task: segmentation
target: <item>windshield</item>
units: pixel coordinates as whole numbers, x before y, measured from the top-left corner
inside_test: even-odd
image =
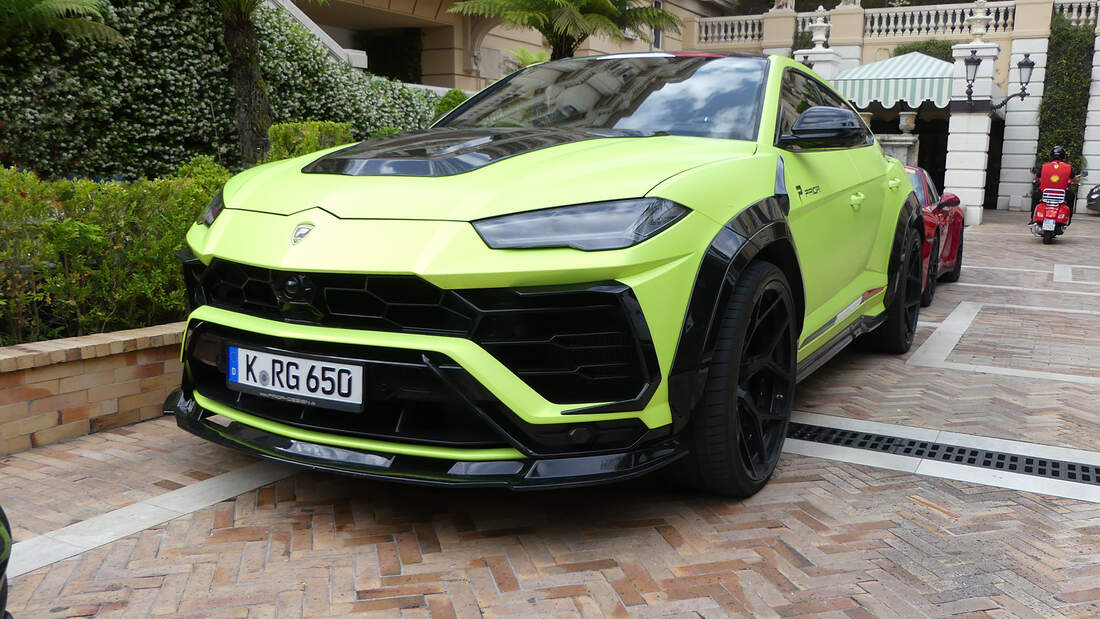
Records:
[[[764,58],[693,55],[641,54],[582,59],[567,59],[531,66],[491,86],[439,122],[436,126],[459,127],[604,129],[750,140],[755,140],[767,62]]]

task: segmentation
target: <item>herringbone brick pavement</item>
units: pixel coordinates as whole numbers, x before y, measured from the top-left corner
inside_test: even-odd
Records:
[[[252,463],[255,459],[224,449],[177,429],[173,419],[163,418],[14,454],[0,459],[0,503],[13,523],[15,540],[20,541],[186,486]]]
[[[895,357],[845,351],[798,386],[795,408],[804,411],[1100,451],[1100,386],[1032,378],[917,366],[905,363],[931,330],[922,328],[910,354]],[[921,321],[942,321],[962,301],[1100,312],[1100,285],[1053,283],[1054,264],[1100,265],[1100,219],[1076,217],[1072,228],[1054,245],[1044,246],[1023,229],[1021,213],[986,213],[988,222],[966,232],[963,275],[959,283],[939,286],[933,305],[921,310]],[[1037,321],[1038,312],[984,306],[948,360],[1017,369],[1094,376],[1100,332],[1100,316],[1051,312],[1049,321]],[[1004,271],[1000,267],[1029,269],[1033,271]],[[998,288],[967,287],[962,284],[990,285]],[[1058,294],[1054,289],[1087,294]],[[999,267],[994,269],[980,269],[973,266]]]
[[[304,473],[14,579],[11,604],[16,616],[308,616],[372,614],[446,617],[540,615],[924,617],[929,616],[1100,616],[1100,505],[797,456],[784,456],[775,479],[758,495],[742,503],[688,493],[650,478],[613,486],[535,494],[418,488]],[[907,365],[906,358],[846,352],[800,385],[797,408],[809,411],[1100,451],[1100,389],[1084,384]],[[1082,217],[1058,244],[1046,247],[1022,234],[1022,214],[987,214],[987,223],[967,235],[966,264],[1026,270],[965,269],[961,283],[942,286],[921,320],[942,321],[962,301],[988,303],[953,352],[952,361],[1085,375],[1099,334],[1092,315],[1060,315],[1056,325],[1039,325],[1027,314],[992,306],[1008,304],[1097,311],[1100,291],[1093,283],[1053,282],[1054,264],[1100,265],[1100,223]],[[190,436],[165,419],[34,450],[0,461],[0,498],[24,539],[252,462]],[[1033,333],[1041,326],[1058,327],[1056,347]],[[1096,274],[1077,269],[1073,279],[1088,282]],[[933,331],[922,327],[917,345]]]
[[[1097,616],[1100,606],[1100,506],[795,456],[785,456],[776,479],[759,495],[742,503],[690,494],[647,480],[611,487],[536,494],[460,490],[445,491],[305,473],[15,579],[11,594],[16,616],[124,615],[221,616],[348,615],[367,612],[461,617],[554,614],[665,616],[678,614],[778,616],[915,617],[969,613],[1006,616]]]

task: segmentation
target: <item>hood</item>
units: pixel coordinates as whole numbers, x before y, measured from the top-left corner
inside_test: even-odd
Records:
[[[401,219],[469,221],[485,217],[548,207],[643,196],[664,180],[699,165],[750,156],[755,152],[755,143],[721,139],[619,132],[542,129],[434,129],[359,143],[352,146],[259,166],[236,176],[225,186],[224,197],[227,208],[287,215],[319,207],[342,219]]]
[[[303,168],[301,172],[309,174],[338,174],[352,176],[393,176],[438,177],[465,173],[485,166],[505,158],[559,145],[604,137],[648,137],[652,135],[633,131],[613,130],[582,130],[526,128],[522,129],[478,128],[456,129],[442,128],[414,132],[362,142],[322,156]]]

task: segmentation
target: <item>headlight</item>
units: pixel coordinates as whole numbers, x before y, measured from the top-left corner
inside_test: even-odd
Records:
[[[472,223],[486,244],[492,249],[569,247],[587,251],[618,249],[632,246],[652,237],[673,224],[689,212],[687,208],[674,202],[659,198],[642,198],[593,203],[574,206],[551,208],[477,220]]]
[[[208,227],[212,225],[216,219],[225,208],[223,197],[223,191],[219,190],[205,209],[196,220],[196,224],[204,225]]]

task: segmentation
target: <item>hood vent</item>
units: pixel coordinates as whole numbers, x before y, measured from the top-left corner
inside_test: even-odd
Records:
[[[516,129],[482,128],[458,129],[440,128],[412,132],[365,141],[326,155],[305,166],[301,172],[313,174],[335,174],[351,176],[393,176],[438,177],[455,175],[474,170],[508,157],[558,145],[598,138],[647,137],[652,133],[606,129]]]

